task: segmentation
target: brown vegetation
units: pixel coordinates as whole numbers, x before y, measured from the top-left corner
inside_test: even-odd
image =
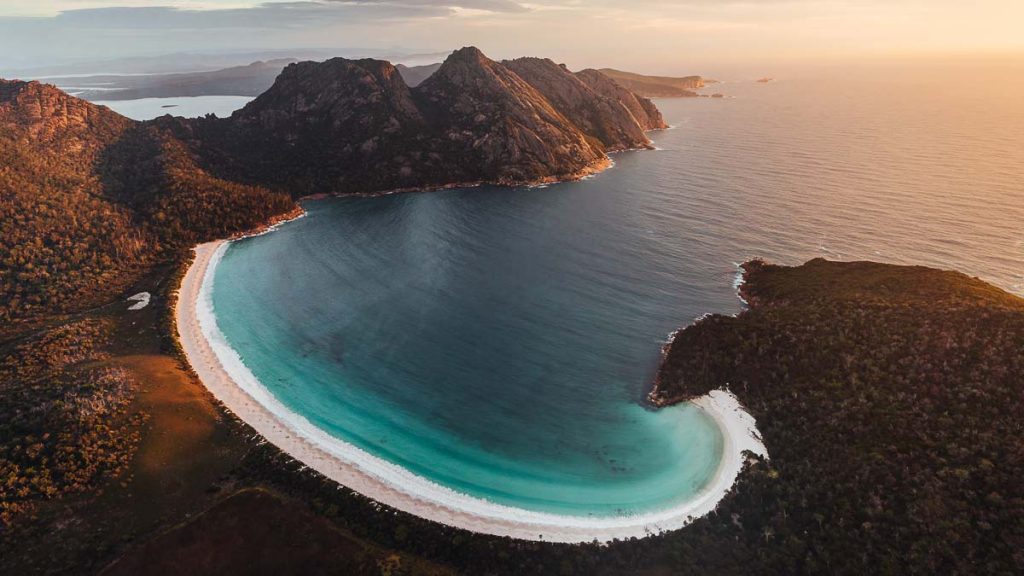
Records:
[[[98,320],[83,320],[48,331],[15,345],[0,361],[0,434],[0,533],[20,514],[30,509],[37,501],[91,488],[100,477],[116,475],[126,464],[138,439],[137,420],[125,417],[137,384],[128,371],[98,363],[108,357],[108,325]]]

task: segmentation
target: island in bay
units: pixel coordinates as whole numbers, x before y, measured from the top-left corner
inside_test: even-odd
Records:
[[[438,65],[419,70],[369,58],[288,63],[267,90],[229,117],[130,119],[39,82],[0,81],[2,252],[0,279],[3,412],[0,558],[16,572],[124,574],[227,571],[256,562],[265,570],[359,573],[622,573],[658,569],[706,573],[856,571],[1011,569],[1018,561],[1021,444],[1017,437],[1024,366],[1024,299],[976,278],[937,268],[815,259],[788,267],[760,259],[730,262],[728,235],[694,236],[729,219],[705,197],[667,198],[673,182],[657,159],[675,132],[652,100],[648,80],[683,91],[702,87],[700,78],[644,77],[608,69],[574,71],[542,57],[494,61],[475,48],[462,48]]]

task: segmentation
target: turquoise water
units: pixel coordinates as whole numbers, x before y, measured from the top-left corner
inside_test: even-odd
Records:
[[[689,499],[707,483],[716,467],[723,438],[711,420],[692,405],[652,412],[642,405],[667,334],[706,312],[736,313],[741,309],[733,288],[737,263],[754,255],[793,265],[817,256],[922,264],[964,270],[1018,293],[1024,290],[1024,141],[1024,121],[1017,92],[957,90],[920,81],[835,83],[783,78],[770,85],[728,84],[717,88],[735,99],[658,102],[675,129],[655,135],[658,151],[619,154],[615,168],[587,181],[532,189],[483,188],[372,198],[331,199],[306,203],[310,215],[271,234],[232,243],[216,272],[213,299],[220,328],[253,372],[284,404],[336,437],[457,491],[529,510],[579,515],[611,515],[652,510]]]
[[[569,205],[550,190],[480,190],[310,202],[308,217],[271,234],[235,243],[226,253],[215,275],[214,302],[220,328],[254,373],[286,405],[333,435],[452,489],[503,504],[545,512],[608,515],[644,511],[688,499],[707,483],[717,466],[723,438],[711,419],[691,405],[655,412],[640,403],[671,322],[652,332],[646,324],[660,312],[656,292],[667,298],[674,288],[644,283],[643,244],[635,244],[636,262],[631,271],[599,256],[605,249],[587,233],[595,223],[569,216]]]

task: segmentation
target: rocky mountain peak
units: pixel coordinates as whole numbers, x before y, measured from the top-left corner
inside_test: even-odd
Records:
[[[586,134],[597,141],[607,150],[621,150],[648,146],[650,141],[646,136],[643,128],[634,116],[615,94],[599,93],[565,67],[545,58],[525,57],[501,63],[535,88],[562,114],[572,121]]]
[[[89,146],[90,141],[108,141],[134,122],[104,107],[96,105],[69,95],[54,86],[34,81],[30,82],[0,80],[0,133],[9,138],[31,140],[35,146],[58,141],[74,150]]]
[[[352,120],[355,115],[374,110],[405,120],[417,118],[419,113],[412,102],[408,89],[395,67],[388,62],[371,59],[354,60],[336,58],[321,62],[304,62],[291,64],[284,69],[272,87],[236,114],[237,119],[274,124],[288,121],[296,114],[311,115],[339,124]],[[372,123],[376,119],[364,119]]]

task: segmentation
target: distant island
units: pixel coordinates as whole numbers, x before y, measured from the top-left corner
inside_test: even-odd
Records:
[[[217,70],[182,73],[143,75],[119,75],[113,74],[51,78],[47,80],[59,86],[68,86],[75,96],[88,100],[120,101],[147,98],[189,97],[213,95],[257,96],[271,86],[277,76],[286,65],[298,61],[293,59],[275,59]]]
[[[258,96],[270,88],[283,69],[290,64],[300,62],[293,58],[280,58],[271,60],[253,62],[247,65],[207,71],[144,75],[125,75],[109,74],[84,76],[52,77],[48,81],[86,100],[116,101],[153,98],[211,96]],[[672,77],[644,75],[603,67],[599,71],[639,96],[650,98],[696,97],[700,95],[696,91],[716,81],[697,76]],[[417,87],[441,67],[442,62],[411,66],[397,63],[395,69],[410,88]]]

